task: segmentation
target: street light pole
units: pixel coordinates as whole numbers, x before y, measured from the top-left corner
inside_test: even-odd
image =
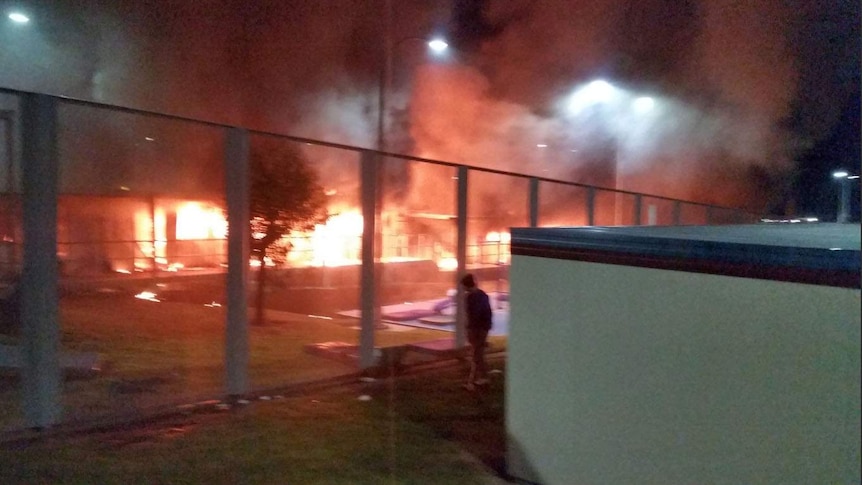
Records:
[[[380,80],[378,130],[378,136],[377,143],[379,151],[387,151],[386,129],[387,112],[388,110],[386,96],[391,90],[393,74],[393,59],[401,45],[408,41],[421,41],[433,52],[439,55],[448,49],[448,45],[443,39],[412,36],[404,37],[393,43],[391,37],[391,10],[387,8],[388,13],[386,23],[387,27],[384,36],[384,58],[381,64]]]
[[[384,25],[382,38],[383,42],[382,49],[382,57],[379,76],[377,148],[380,151],[385,151],[386,105],[386,93],[389,89],[392,58],[392,7],[391,0],[385,0],[384,13]]]
[[[364,223],[362,245],[362,256],[360,304],[361,313],[359,345],[360,349],[360,368],[366,369],[374,365],[374,331],[381,321],[381,299],[382,277],[379,264],[382,254],[382,239],[381,218],[382,208],[383,154],[385,147],[386,94],[391,61],[391,17],[392,9],[391,0],[385,0],[381,38],[382,42],[381,56],[379,60],[377,137],[376,152],[369,151],[363,155],[361,164],[362,208]]]
[[[0,120],[5,124],[4,135],[5,156],[7,165],[6,182],[6,191],[9,195],[14,191],[14,174],[13,151],[13,129],[14,125],[13,118],[14,111],[10,110],[0,110]]]
[[[388,148],[386,135],[388,114],[387,95],[391,89],[393,74],[393,58],[399,47],[404,43],[411,40],[421,41],[436,53],[440,53],[448,49],[448,44],[440,38],[428,38],[413,36],[404,37],[393,43],[391,34],[392,18],[391,0],[386,0],[384,19],[383,51],[384,55],[381,65],[379,95],[379,101],[377,148],[379,152],[386,152]],[[383,247],[383,226],[381,217],[384,198],[385,176],[385,156],[379,153],[377,169],[376,204],[376,217],[375,254],[378,260],[384,256]]]
[[[839,223],[844,223],[848,222],[849,218],[850,193],[849,186],[849,179],[858,178],[858,176],[850,176],[848,172],[843,170],[833,172],[833,178],[837,179],[840,185],[839,204],[836,220]]]
[[[387,119],[387,94],[390,88],[392,74],[393,50],[404,41],[418,38],[410,37],[401,40],[394,45],[392,41],[392,0],[385,0],[384,5],[382,35],[382,55],[380,59],[377,132],[377,153],[362,163],[363,191],[363,208],[372,200],[375,207],[362,211],[365,218],[373,211],[373,223],[366,220],[363,236],[372,235],[371,247],[363,250],[361,310],[360,363],[363,368],[373,365],[373,331],[382,322],[382,310],[383,266],[381,262],[384,255],[383,247],[384,237],[383,231],[382,210],[384,199],[385,171],[385,153],[388,149],[386,137]],[[436,40],[428,45],[434,50],[439,52],[447,47],[444,41]]]

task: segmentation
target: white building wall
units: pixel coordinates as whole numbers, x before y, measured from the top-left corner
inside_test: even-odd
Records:
[[[542,484],[677,484],[688,483],[765,484],[860,483],[860,290],[521,256],[515,256],[511,270],[511,319],[508,352],[506,397],[509,473]]]

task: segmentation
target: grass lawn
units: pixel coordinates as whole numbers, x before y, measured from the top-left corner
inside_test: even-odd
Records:
[[[29,443],[8,444],[0,448],[0,483],[150,483],[401,484],[476,484],[501,483],[488,466],[502,470],[505,437],[502,374],[494,374],[490,387],[474,394],[459,388],[465,370],[458,364],[407,375],[267,401],[258,401],[230,412],[197,414],[140,427],[65,438],[51,438]],[[372,396],[367,402],[356,399],[362,394]],[[502,369],[502,358],[491,366]]]
[[[127,294],[63,297],[60,306],[63,350],[96,352],[103,361],[103,371],[95,377],[64,380],[64,416],[70,420],[141,412],[158,405],[185,403],[200,399],[221,397],[224,393],[224,308],[177,302],[154,302],[136,299]],[[308,344],[330,341],[358,342],[357,320],[332,316],[331,320],[274,311],[267,326],[251,326],[249,340],[250,352],[249,375],[253,389],[266,389],[357,372],[358,367],[307,353],[303,347]],[[21,426],[17,381],[8,377],[0,379],[0,430]],[[375,335],[376,346],[385,346],[450,337],[451,333],[421,329],[404,331],[378,330]],[[504,347],[505,339],[493,339],[494,346]]]

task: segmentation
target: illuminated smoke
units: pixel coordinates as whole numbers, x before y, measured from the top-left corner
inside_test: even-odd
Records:
[[[794,11],[778,3],[672,2],[657,0],[624,3],[609,1],[486,2],[485,22],[506,22],[499,32],[481,42],[470,67],[448,66],[425,67],[417,72],[412,105],[411,130],[420,155],[607,186],[620,182],[624,189],[733,205],[745,204],[761,209],[783,195],[797,145],[784,126],[797,92],[798,62],[788,45],[786,28],[794,23]],[[575,117],[565,111],[566,101],[578,87],[601,77],[626,90],[629,96],[648,95],[655,98],[655,111],[635,121],[616,112]]]
[[[422,63],[417,51],[402,52],[391,100],[397,112],[391,136],[399,150],[422,156],[612,186],[616,160],[626,189],[735,205],[745,203],[761,209],[783,198],[797,153],[827,133],[858,72],[858,2],[803,2],[707,0],[576,1],[542,0],[404,2],[395,0],[394,38],[430,33],[452,14],[453,47],[461,51],[451,63]],[[89,2],[59,0],[34,9],[27,30],[0,26],[0,85],[83,98],[367,147],[374,147],[382,2],[340,0],[337,4],[299,0],[276,2],[227,0],[191,1]],[[574,119],[559,110],[574,90],[596,78],[605,78],[629,92],[648,94],[656,99],[656,119],[622,130],[589,117]],[[129,148],[103,151],[106,159],[86,161],[94,167],[111,167],[111,183],[122,183],[136,168],[114,168],[117,159],[140,159]],[[356,155],[329,149],[309,158],[323,168],[356,162]],[[403,188],[430,185],[419,172],[395,172],[405,200],[419,203],[429,197],[405,194]],[[138,128],[118,123],[102,129],[94,138],[138,139]],[[220,145],[210,142],[208,149],[185,148],[187,156],[220,157]]]

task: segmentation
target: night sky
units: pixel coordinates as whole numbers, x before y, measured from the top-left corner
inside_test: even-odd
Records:
[[[839,191],[839,183],[830,175],[837,170],[845,170],[852,174],[860,174],[862,165],[860,161],[860,146],[862,146],[860,120],[860,93],[858,88],[846,103],[836,124],[825,138],[818,142],[810,149],[805,151],[799,158],[797,179],[794,184],[794,192],[797,198],[796,212],[800,215],[810,215],[818,217],[822,220],[834,220],[838,209]],[[858,222],[860,219],[860,204],[859,179],[855,181],[847,181],[853,189],[851,195],[850,220]]]
[[[626,189],[748,208],[759,212],[788,213],[834,218],[838,187],[830,172],[837,167],[860,173],[859,100],[860,7],[857,1],[616,0],[570,1],[392,0],[392,40],[444,35],[453,47],[445,57],[433,58],[419,42],[399,42],[393,54],[392,84],[387,95],[390,148],[407,154],[602,185],[614,185],[607,168],[613,166],[617,184]],[[374,147],[386,0],[145,0],[124,3],[104,0],[0,1],[0,86],[75,97],[360,146]],[[613,102],[591,98],[584,109],[573,111],[573,102],[591,82],[601,79],[614,86]],[[132,124],[100,125],[96,140],[141,135]],[[627,104],[645,95],[655,99],[655,110],[636,116]],[[5,16],[15,6],[33,17],[29,25],[13,25]],[[199,147],[179,149],[183,157],[208,157]],[[134,160],[132,143],[113,158]],[[858,221],[858,188],[853,198]]]

